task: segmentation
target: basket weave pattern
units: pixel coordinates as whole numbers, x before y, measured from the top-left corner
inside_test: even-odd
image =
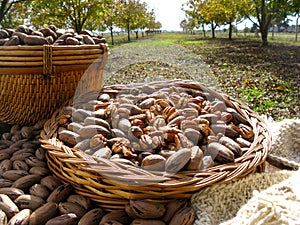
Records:
[[[53,46],[49,45],[39,46],[0,46],[0,88],[1,92],[0,99],[0,121],[5,123],[26,125],[33,124],[39,120],[48,119],[54,111],[73,96],[77,87],[87,68],[91,65],[90,72],[93,71],[92,76],[88,76],[91,82],[85,82],[83,91],[87,91],[95,89],[101,84],[103,68],[107,57],[107,46],[103,44],[99,45],[67,46]]]
[[[201,91],[209,94],[215,98],[225,102],[226,106],[234,109],[247,120],[253,129],[254,135],[254,140],[246,153],[239,157],[232,163],[218,165],[213,167],[198,171],[181,171],[166,177],[158,173],[152,173],[141,168],[112,161],[108,159],[98,159],[96,162],[93,157],[76,148],[70,148],[58,139],[58,130],[62,122],[67,118],[65,108],[56,111],[52,116],[45,124],[44,129],[41,134],[42,140],[42,147],[47,150],[47,159],[50,170],[58,177],[65,182],[71,183],[79,194],[86,196],[99,203],[100,206],[109,209],[122,209],[129,199],[151,199],[154,201],[164,202],[174,198],[189,198],[196,192],[205,187],[228,182],[232,180],[240,178],[254,172],[260,172],[264,170],[264,163],[270,150],[271,142],[271,136],[266,124],[255,112],[231,97],[201,84],[190,81],[176,80],[171,81],[163,81],[150,83],[148,86],[158,89],[175,86],[185,88],[189,91]],[[138,90],[143,89],[144,84],[133,84],[128,86],[118,85],[105,87],[97,93],[91,94],[96,98],[101,93],[118,94],[125,90]],[[79,102],[85,103],[85,97],[83,96]],[[72,105],[71,101],[66,105]]]

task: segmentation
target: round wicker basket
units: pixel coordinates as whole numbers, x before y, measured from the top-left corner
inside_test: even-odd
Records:
[[[91,92],[87,95],[80,96],[76,102],[68,102],[67,106],[75,105],[79,108],[87,107],[87,102],[93,102],[100,94],[107,93],[113,98],[124,93],[140,93],[149,94],[149,89],[162,90],[169,88],[177,88],[182,89],[191,94],[201,91],[208,96],[224,102],[226,106],[235,109],[249,123],[252,128],[254,133],[254,137],[250,147],[246,150],[242,156],[236,158],[233,162],[224,164],[216,165],[210,168],[194,171],[183,171],[173,174],[168,174],[156,172],[150,172],[138,166],[128,165],[120,162],[102,158],[97,160],[83,151],[76,148],[70,148],[59,139],[59,132],[71,122],[70,114],[68,111],[71,107],[64,107],[56,111],[48,121],[44,124],[44,129],[41,133],[41,139],[42,147],[47,150],[47,160],[49,167],[53,174],[63,181],[73,185],[77,193],[86,196],[99,203],[100,206],[109,209],[123,209],[130,199],[150,199],[154,201],[163,202],[176,198],[190,198],[192,194],[205,187],[228,182],[232,180],[241,178],[251,173],[264,171],[264,163],[270,150],[271,144],[271,136],[265,121],[256,113],[241,103],[225,94],[219,92],[213,89],[192,81],[182,80],[173,80],[171,81],[157,81],[146,84],[138,84],[106,86],[97,92]]]
[[[48,118],[52,115],[54,111],[73,96],[78,87],[79,81],[82,79],[87,79],[91,82],[84,82],[80,91],[88,91],[96,89],[101,85],[103,69],[107,56],[108,49],[106,44],[98,45],[62,46],[43,45],[45,46],[0,46],[0,88],[1,92],[0,99],[0,121],[10,124],[16,124],[29,125]],[[90,73],[84,78],[82,75],[86,73]],[[91,66],[88,71],[86,71],[89,66]]]

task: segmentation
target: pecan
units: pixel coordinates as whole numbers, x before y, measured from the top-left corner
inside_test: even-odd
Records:
[[[128,207],[131,213],[135,218],[148,219],[154,219],[162,217],[166,211],[166,209],[163,204],[153,202],[146,200],[130,200],[129,205],[129,207]]]
[[[149,170],[160,171],[164,171],[166,162],[166,160],[163,156],[156,154],[153,154],[146,156],[142,161],[141,165],[144,169]]]
[[[192,207],[185,207],[177,211],[171,220],[169,224],[170,225],[175,225],[179,224],[184,225],[192,225],[194,223],[195,217],[195,213]]]
[[[191,150],[187,148],[184,148],[177,151],[167,159],[166,164],[166,169],[165,167],[166,172],[171,173],[176,173],[182,169],[187,163],[191,158]]]
[[[222,163],[225,163],[234,162],[234,153],[229,149],[225,146],[217,142],[211,142],[213,143],[209,143],[207,147],[207,150],[212,158],[214,158],[218,161]]]

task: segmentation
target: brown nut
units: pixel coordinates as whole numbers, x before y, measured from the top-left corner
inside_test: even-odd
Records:
[[[30,209],[24,209],[22,210],[16,214],[9,220],[8,225],[27,225],[29,222],[31,212]]]
[[[106,128],[102,126],[96,125],[86,125],[88,126],[84,126],[77,131],[77,132],[81,137],[85,139],[86,138],[91,138],[95,135],[97,134],[101,134],[105,136],[108,135],[110,135],[110,131]]]
[[[53,202],[58,203],[64,201],[71,193],[73,189],[73,187],[69,184],[62,184],[53,190],[51,194],[48,196],[47,201],[48,202]]]
[[[90,199],[85,197],[81,195],[73,194],[74,195],[70,195],[67,199],[67,202],[71,202],[78,205],[86,210],[88,210],[91,206],[91,201]]]
[[[8,179],[14,181],[18,180],[18,179],[27,175],[29,175],[29,173],[25,170],[9,170],[5,172],[4,172],[2,176],[3,178]]]
[[[225,146],[233,152],[236,157],[237,157],[241,156],[243,152],[242,151],[241,147],[239,146],[237,142],[236,142],[232,139],[228,137],[224,136],[219,139],[219,143],[223,144]]]
[[[34,174],[38,175],[42,177],[44,177],[50,174],[50,170],[47,168],[46,167],[34,166],[35,167],[31,167],[29,171],[30,174]]]
[[[163,204],[152,202],[145,200],[130,200],[129,205],[129,210],[135,218],[146,219],[154,219],[162,217],[165,214],[166,210],[166,209]]]
[[[46,224],[47,221],[56,216],[56,215],[58,211],[58,207],[56,203],[52,202],[47,202],[49,203],[46,203],[42,206],[37,209],[30,215],[29,224],[32,225],[42,225]]]
[[[184,131],[184,135],[195,145],[197,145],[201,140],[202,142],[203,136],[198,130],[191,128],[186,128]]]
[[[102,148],[101,148],[94,152],[93,155],[94,156],[98,158],[104,158],[108,159],[111,158],[112,154],[111,148],[110,150],[108,147],[104,147]]]
[[[191,148],[191,158],[187,165],[186,164],[186,169],[190,171],[199,170],[200,170],[203,160],[203,153],[199,146],[195,146]]]
[[[72,131],[68,130],[64,130],[58,133],[60,134],[58,136],[59,138],[62,142],[70,147],[72,147],[76,145],[80,137],[80,135]]]
[[[41,178],[39,175],[31,174],[33,175],[27,175],[18,179],[19,180],[14,181],[14,184],[13,182],[12,187],[18,188],[24,190],[25,190],[32,186],[33,184],[38,183],[40,182]]]
[[[160,171],[164,171],[165,169],[166,160],[163,156],[156,154],[152,154],[147,156],[142,160],[141,167],[147,170]]]
[[[19,210],[15,203],[6,195],[4,194],[0,194],[0,209],[5,212],[8,218],[9,219],[19,212]]]
[[[0,162],[0,174],[1,176],[7,171],[11,170],[13,164],[11,160],[10,159],[6,159]]]
[[[25,194],[20,196],[14,200],[15,204],[17,205],[19,209],[26,209],[26,208],[31,210],[32,211],[36,210],[38,208],[44,204],[45,204],[45,201],[41,198],[33,195]]]
[[[78,219],[78,217],[73,213],[66,213],[68,214],[64,214],[53,218],[47,221],[46,225],[77,225]]]
[[[47,188],[44,185],[40,184],[35,184],[29,188],[29,193],[32,195],[39,197],[43,199],[45,199],[49,196],[49,192]]]
[[[0,177],[0,188],[9,187],[11,187],[13,183],[13,181],[6,179],[1,179]]]
[[[93,208],[93,209],[89,211],[79,220],[78,225],[99,225],[100,222],[102,218],[105,214],[104,210],[100,208]]]
[[[166,225],[164,221],[160,220],[148,219],[136,219],[129,225]]]
[[[24,193],[24,191],[20,189],[11,187],[3,187],[5,188],[0,188],[0,194],[4,194],[8,196],[11,200],[14,200],[21,195],[25,194]]]
[[[62,184],[60,180],[55,177],[51,175],[48,176],[43,178],[42,178],[40,183],[46,187],[51,191],[52,191],[58,187]]]
[[[69,202],[60,202],[58,206],[58,211],[59,209],[60,214],[64,214],[73,213],[79,218],[81,218],[86,212],[86,210],[79,205],[75,203]]]
[[[20,160],[15,160],[14,162],[13,160],[13,165],[12,169],[15,170],[21,170],[28,171],[29,169],[29,167],[24,161]]]
[[[184,225],[192,225],[194,223],[195,217],[195,213],[192,207],[184,207],[175,213],[175,214],[171,220],[169,224],[170,225],[175,225],[179,224]]]
[[[130,224],[131,220],[131,218],[126,214],[124,210],[113,210],[115,211],[111,211],[103,216],[99,224],[101,225],[107,223],[105,222],[115,221],[119,222],[121,224]]]
[[[209,153],[211,157],[222,163],[227,163],[234,162],[234,153],[229,149],[225,146],[217,142],[213,142],[208,144],[207,149],[208,155]]]
[[[187,205],[187,199],[176,199],[167,203],[166,207],[166,211],[162,219],[165,223],[169,223],[172,218],[177,211],[183,207],[186,207]]]
[[[167,159],[165,168],[166,172],[171,173],[176,173],[180,171],[188,162],[191,158],[191,149],[187,148],[183,148],[177,151]]]

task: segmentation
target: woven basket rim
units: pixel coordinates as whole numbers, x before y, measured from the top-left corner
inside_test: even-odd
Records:
[[[105,43],[100,43],[98,44],[93,44],[75,45],[55,45],[51,44],[37,45],[26,45],[8,46],[0,46],[0,50],[36,50],[43,49],[44,46],[49,46],[54,49],[63,49],[68,50],[85,48],[89,49],[90,48],[97,48],[104,45],[107,46],[107,44]]]
[[[108,207],[116,207],[115,199],[134,199],[145,198],[158,199],[181,198],[190,198],[192,194],[207,186],[224,183],[247,175],[254,172],[264,170],[264,164],[271,147],[271,134],[264,120],[255,112],[240,102],[225,94],[197,82],[186,80],[177,79],[175,80],[167,81],[169,85],[176,85],[193,89],[199,89],[208,92],[217,98],[225,101],[228,106],[237,110],[251,125],[255,134],[254,139],[248,151],[240,157],[235,159],[234,163],[224,164],[199,171],[181,171],[175,174],[161,176],[161,174],[148,172],[141,168],[137,168],[119,163],[112,163],[111,160],[101,159],[101,163],[97,162],[90,156],[80,150],[68,147],[57,138],[56,134],[59,121],[64,118],[64,113],[62,109],[57,110],[45,124],[44,129],[41,133],[41,143],[43,148],[47,150],[47,159],[51,171],[66,182],[72,183],[77,189],[77,191],[88,196],[92,196],[93,200],[100,202],[107,198],[111,198],[111,202]],[[97,94],[105,92],[109,93],[135,87],[142,84],[135,84],[125,85],[116,85],[106,86],[97,93],[92,94]],[[150,85],[165,85],[166,81],[151,82]],[[122,182],[118,180],[123,175]],[[69,101],[66,105],[73,104]],[[146,185],[141,185],[144,181]],[[135,185],[138,180],[140,183]],[[155,182],[148,182],[152,180]]]

